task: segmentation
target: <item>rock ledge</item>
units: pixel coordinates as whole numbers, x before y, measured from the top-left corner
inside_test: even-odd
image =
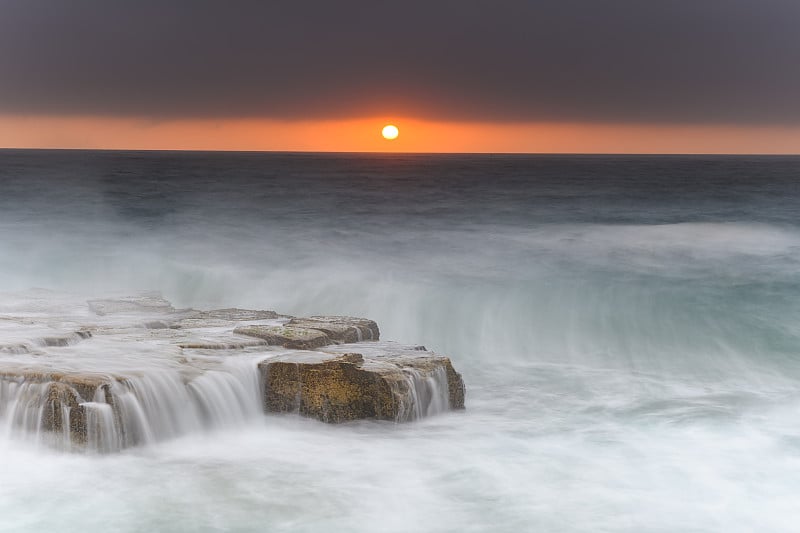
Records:
[[[464,407],[465,385],[449,359],[420,347],[381,341],[378,325],[370,319],[341,316],[290,317],[269,311],[228,308],[208,311],[179,310],[155,292],[140,296],[91,300],[81,313],[72,304],[63,308],[71,312],[52,317],[27,311],[17,303],[11,311],[0,310],[0,425],[37,435],[44,433],[68,443],[67,450],[78,446],[110,451],[174,436],[193,429],[229,424],[232,417],[245,419],[253,409],[271,413],[296,413],[330,423],[367,419],[404,422]]]

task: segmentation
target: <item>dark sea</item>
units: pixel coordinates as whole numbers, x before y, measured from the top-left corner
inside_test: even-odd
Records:
[[[467,409],[405,424],[370,422],[332,426],[293,416],[267,417],[215,432],[192,433],[110,455],[70,454],[20,441],[0,418],[0,531],[342,532],[711,532],[798,531],[800,484],[800,157],[306,154],[0,150],[0,297],[7,302],[34,294],[46,311],[49,291],[81,300],[100,295],[159,291],[177,307],[274,309],[292,315],[332,314],[370,317],[380,324],[382,338],[418,344],[451,357],[467,386]]]

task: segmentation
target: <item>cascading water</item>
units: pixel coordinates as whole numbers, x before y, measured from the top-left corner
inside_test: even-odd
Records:
[[[79,391],[63,383],[22,381],[18,378],[0,378],[0,425],[6,438],[22,438],[50,444],[59,449],[111,452],[134,446],[144,445],[196,432],[241,426],[262,414],[259,382],[256,366],[260,359],[232,357],[217,369],[207,371],[188,380],[176,372],[141,372],[139,376],[120,379],[109,379],[110,386],[98,387],[91,399],[82,397]],[[75,424],[75,410],[80,410],[85,431],[85,442],[75,442],[70,426]],[[54,387],[75,399],[71,406],[67,401],[53,402]]]
[[[352,340],[359,328],[348,324],[349,319],[378,330],[372,321],[333,316],[328,334],[319,330],[299,328],[303,318],[286,328],[284,322],[290,320],[265,311],[260,314],[271,318],[230,319],[235,316],[256,315],[260,312],[229,310],[177,312],[160,298],[151,296],[103,301],[108,308],[145,308],[144,303],[155,301],[167,310],[155,331],[139,325],[144,316],[77,315],[70,318],[76,322],[95,321],[96,335],[83,334],[84,343],[42,343],[35,337],[28,342],[45,346],[39,355],[8,354],[0,378],[0,418],[12,438],[18,436],[62,450],[109,453],[205,431],[232,430],[257,421],[263,410],[296,411],[331,422],[368,418],[408,422],[463,406],[463,392],[451,401],[448,378],[463,386],[449,360],[413,346],[375,341],[327,345],[323,351],[289,349],[246,340],[243,332],[277,331],[289,334],[337,335]],[[25,318],[36,334],[48,331],[48,319]],[[63,372],[35,366],[39,357],[50,359],[55,368],[68,368]],[[113,347],[126,358],[111,362],[104,356]],[[305,322],[325,329],[326,319],[318,317]],[[282,368],[273,377],[270,370],[275,364]],[[117,370],[97,372],[98,365]],[[369,360],[353,349],[368,354]],[[145,357],[130,357],[138,352]]]
[[[23,382],[11,380],[0,379],[0,423],[2,424],[4,437],[9,438],[20,429],[26,433],[38,436],[41,430],[44,413],[44,401],[48,395],[49,385],[39,383]],[[61,417],[63,415],[60,411],[57,416]]]
[[[230,364],[228,369],[207,372],[185,383],[181,375],[149,374],[115,383],[110,390],[114,403],[119,405],[115,432],[120,443],[124,447],[151,443],[189,433],[212,429],[219,429],[243,424],[261,413],[256,362],[247,361],[242,365]]]
[[[121,434],[112,405],[102,402],[85,402],[79,405],[85,410],[86,416],[86,445],[89,450],[104,453],[108,453],[118,451],[122,448],[122,443],[120,438]],[[64,438],[71,438],[68,434]]]
[[[445,412],[449,407],[449,390],[446,371],[444,367],[437,367],[428,373],[412,367],[407,367],[402,370],[407,378],[406,385],[408,389],[407,395],[409,399],[401,410],[402,414],[400,420],[414,420]]]

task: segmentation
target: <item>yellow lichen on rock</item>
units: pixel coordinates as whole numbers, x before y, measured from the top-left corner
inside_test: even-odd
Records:
[[[294,357],[290,354],[262,362],[259,366],[264,386],[264,408],[270,412],[295,412],[327,422],[334,423],[360,419],[403,421],[423,416],[433,409],[460,409],[464,407],[464,386],[460,376],[453,368],[448,358],[425,353],[415,357],[391,356],[366,360],[360,353],[314,353],[304,357]]]
[[[363,360],[359,354],[351,354],[319,362],[296,362],[286,361],[266,362],[261,364],[265,386],[265,410],[275,412],[296,412],[328,422],[338,422],[367,418],[393,420],[397,416],[390,384],[377,373],[360,369]]]

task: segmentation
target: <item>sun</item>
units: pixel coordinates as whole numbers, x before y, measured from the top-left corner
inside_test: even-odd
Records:
[[[382,132],[382,136],[387,140],[393,140],[397,138],[399,134],[399,129],[394,125],[390,124],[383,127]]]

